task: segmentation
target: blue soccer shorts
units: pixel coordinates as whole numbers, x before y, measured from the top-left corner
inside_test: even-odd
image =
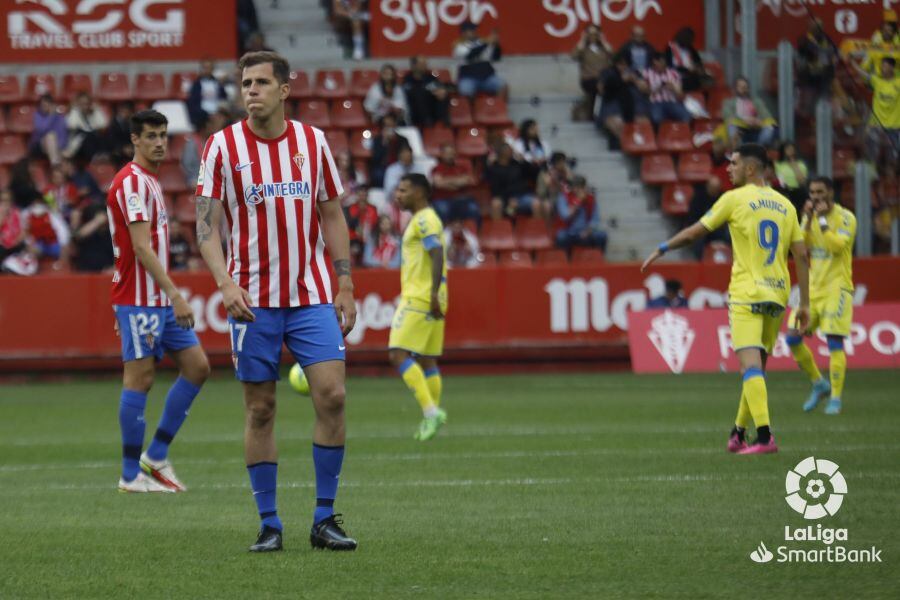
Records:
[[[172,307],[153,307],[114,305],[114,311],[118,323],[122,349],[123,363],[153,356],[158,362],[162,357],[164,352],[176,352],[199,344],[196,334],[192,329],[184,329],[177,324]]]
[[[256,320],[250,322],[238,321],[229,315],[229,330],[237,379],[243,382],[276,381],[280,379],[279,368],[282,352],[282,345],[286,344],[289,351],[297,362],[304,368],[312,364],[334,360],[345,361],[345,344],[333,304],[322,304],[300,307],[278,308],[251,308]]]

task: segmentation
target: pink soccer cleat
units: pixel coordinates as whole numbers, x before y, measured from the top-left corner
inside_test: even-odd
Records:
[[[728,442],[727,447],[728,452],[733,453],[737,453],[747,448],[748,446],[746,442],[739,437],[737,433],[733,433],[730,437]]]
[[[743,455],[760,454],[778,453],[778,448],[773,435],[771,436],[769,442],[765,444],[755,443],[740,450],[736,453]]]

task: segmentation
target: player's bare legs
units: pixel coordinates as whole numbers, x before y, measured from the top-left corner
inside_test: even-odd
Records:
[[[307,366],[304,371],[310,384],[311,397],[316,416],[313,433],[313,443],[324,446],[343,446],[345,441],[345,365],[344,361],[325,361]]]
[[[123,387],[128,390],[132,390],[147,394],[151,389],[154,382],[155,372],[155,362],[153,356],[130,361],[124,363],[123,382]]]
[[[742,422],[746,423],[747,411],[751,415],[757,429],[757,439],[753,444],[737,451],[738,454],[755,454],[777,452],[777,448],[769,426],[768,400],[765,379],[765,367],[767,359],[767,353],[758,348],[743,348],[736,351],[741,368],[743,381],[741,403],[732,436],[737,436],[743,440]]]
[[[246,465],[250,466],[262,462],[277,463],[277,452],[274,434],[274,427],[276,411],[275,386],[274,381],[256,383],[252,382],[244,382],[245,426],[244,444]]]

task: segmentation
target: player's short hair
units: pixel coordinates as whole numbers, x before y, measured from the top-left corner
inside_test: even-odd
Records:
[[[738,147],[736,151],[741,157],[745,159],[749,158],[757,160],[760,164],[760,168],[765,168],[769,162],[767,151],[762,145],[753,143],[745,143]]]
[[[426,176],[418,173],[409,173],[401,177],[401,181],[407,181],[412,186],[421,189],[428,200],[430,200],[432,191],[431,185]]]
[[[262,64],[271,64],[274,76],[278,80],[280,84],[288,83],[290,75],[290,66],[287,60],[281,55],[272,51],[257,51],[245,53],[240,59],[238,63],[238,68],[242,71],[246,68]]]
[[[834,190],[834,184],[833,180],[829,177],[825,176],[816,176],[811,178],[809,182],[810,185],[814,183],[819,183],[825,186],[827,190],[832,191]]]
[[[157,127],[169,124],[168,123],[167,117],[161,113],[151,109],[136,112],[130,119],[130,132],[135,135],[140,136],[143,131],[144,124]]]
[[[667,292],[671,293],[676,294],[682,290],[682,284],[679,280],[675,279],[667,279],[665,282],[665,288]]]
[[[882,63],[887,63],[891,65],[892,67],[896,67],[896,60],[894,57],[890,56],[884,56],[882,59]]]

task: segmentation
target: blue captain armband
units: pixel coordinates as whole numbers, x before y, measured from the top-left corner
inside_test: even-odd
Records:
[[[439,248],[442,246],[438,236],[433,234],[425,237],[422,241],[423,245],[427,251],[432,249]]]

